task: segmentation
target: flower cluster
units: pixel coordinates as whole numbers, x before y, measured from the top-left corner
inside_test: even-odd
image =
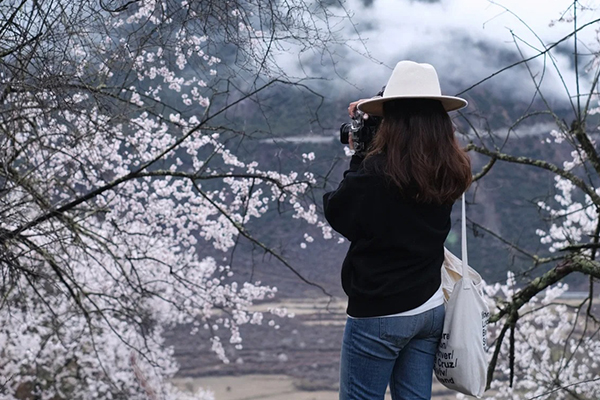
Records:
[[[0,96],[0,269],[4,278],[0,308],[0,392],[5,399],[17,399],[20,392],[42,399],[128,398],[212,399],[212,394],[201,389],[195,395],[183,394],[168,382],[178,369],[171,350],[164,343],[163,330],[181,323],[193,326],[191,335],[202,329],[210,332],[212,349],[224,362],[229,362],[226,347],[243,348],[240,325],[264,323],[265,316],[251,307],[255,302],[273,298],[277,288],[255,282],[238,282],[230,266],[198,251],[200,241],[210,242],[216,251],[230,251],[241,235],[251,235],[245,228],[250,220],[260,218],[274,205],[289,207],[293,217],[321,228],[325,237],[332,237],[330,229],[319,218],[315,207],[305,194],[316,181],[313,174],[264,170],[256,162],[243,161],[228,148],[222,132],[205,127],[221,60],[210,53],[209,41],[196,23],[197,14],[186,1],[141,0],[120,10],[98,11],[91,2],[66,6],[72,13],[66,17],[64,2],[40,4],[40,14],[15,11],[14,23],[35,26],[42,16],[59,24],[41,35],[39,71],[26,79],[6,64],[0,64],[2,92]],[[277,319],[290,316],[286,310],[274,308],[266,324],[278,328]],[[246,14],[233,10],[230,17],[241,18]]]
[[[519,318],[514,329],[514,340],[511,344],[508,333],[502,342],[491,389],[484,398],[493,400],[534,398],[545,399],[598,398],[600,394],[600,388],[596,379],[599,366],[600,346],[596,337],[596,327],[590,326],[580,306],[572,306],[560,298],[568,289],[568,285],[560,283],[533,297],[519,312]],[[496,298],[498,304],[509,301],[516,291],[514,276],[510,274],[505,284],[488,285],[485,289],[490,299]],[[488,327],[489,342],[494,346],[501,328],[497,323]],[[511,374],[511,357],[514,357],[513,373],[514,379],[512,387],[506,382]]]

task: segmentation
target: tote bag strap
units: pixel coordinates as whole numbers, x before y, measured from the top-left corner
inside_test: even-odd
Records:
[[[466,222],[466,212],[465,199],[465,195],[463,192],[462,199],[461,236],[461,243],[462,275],[463,279],[467,284],[471,279],[468,269],[467,239]],[[462,287],[467,290],[472,285],[466,284]]]

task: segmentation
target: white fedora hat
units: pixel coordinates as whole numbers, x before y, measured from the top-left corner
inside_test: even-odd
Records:
[[[368,114],[376,116],[383,116],[383,103],[391,100],[400,99],[430,99],[439,100],[442,104],[446,111],[458,110],[467,106],[468,102],[462,98],[442,95],[437,73],[432,65],[423,63],[418,63],[411,61],[398,61],[386,86],[382,97],[375,98],[367,100],[358,104],[358,109]]]

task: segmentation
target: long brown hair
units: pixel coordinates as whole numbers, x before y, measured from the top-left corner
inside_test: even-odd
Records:
[[[440,101],[429,99],[400,99],[385,102],[383,106],[384,116],[367,155],[367,159],[382,152],[386,157],[382,172],[401,190],[416,189],[415,199],[420,202],[443,204],[452,203],[468,188],[472,179],[470,158],[460,146],[455,136],[452,121]]]

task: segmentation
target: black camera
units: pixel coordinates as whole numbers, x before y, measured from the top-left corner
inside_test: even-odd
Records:
[[[340,128],[340,140],[342,144],[348,144],[350,135],[352,135],[355,153],[366,153],[382,118],[369,115],[367,119],[364,119],[364,114],[361,110],[356,110],[352,122],[342,124]]]

